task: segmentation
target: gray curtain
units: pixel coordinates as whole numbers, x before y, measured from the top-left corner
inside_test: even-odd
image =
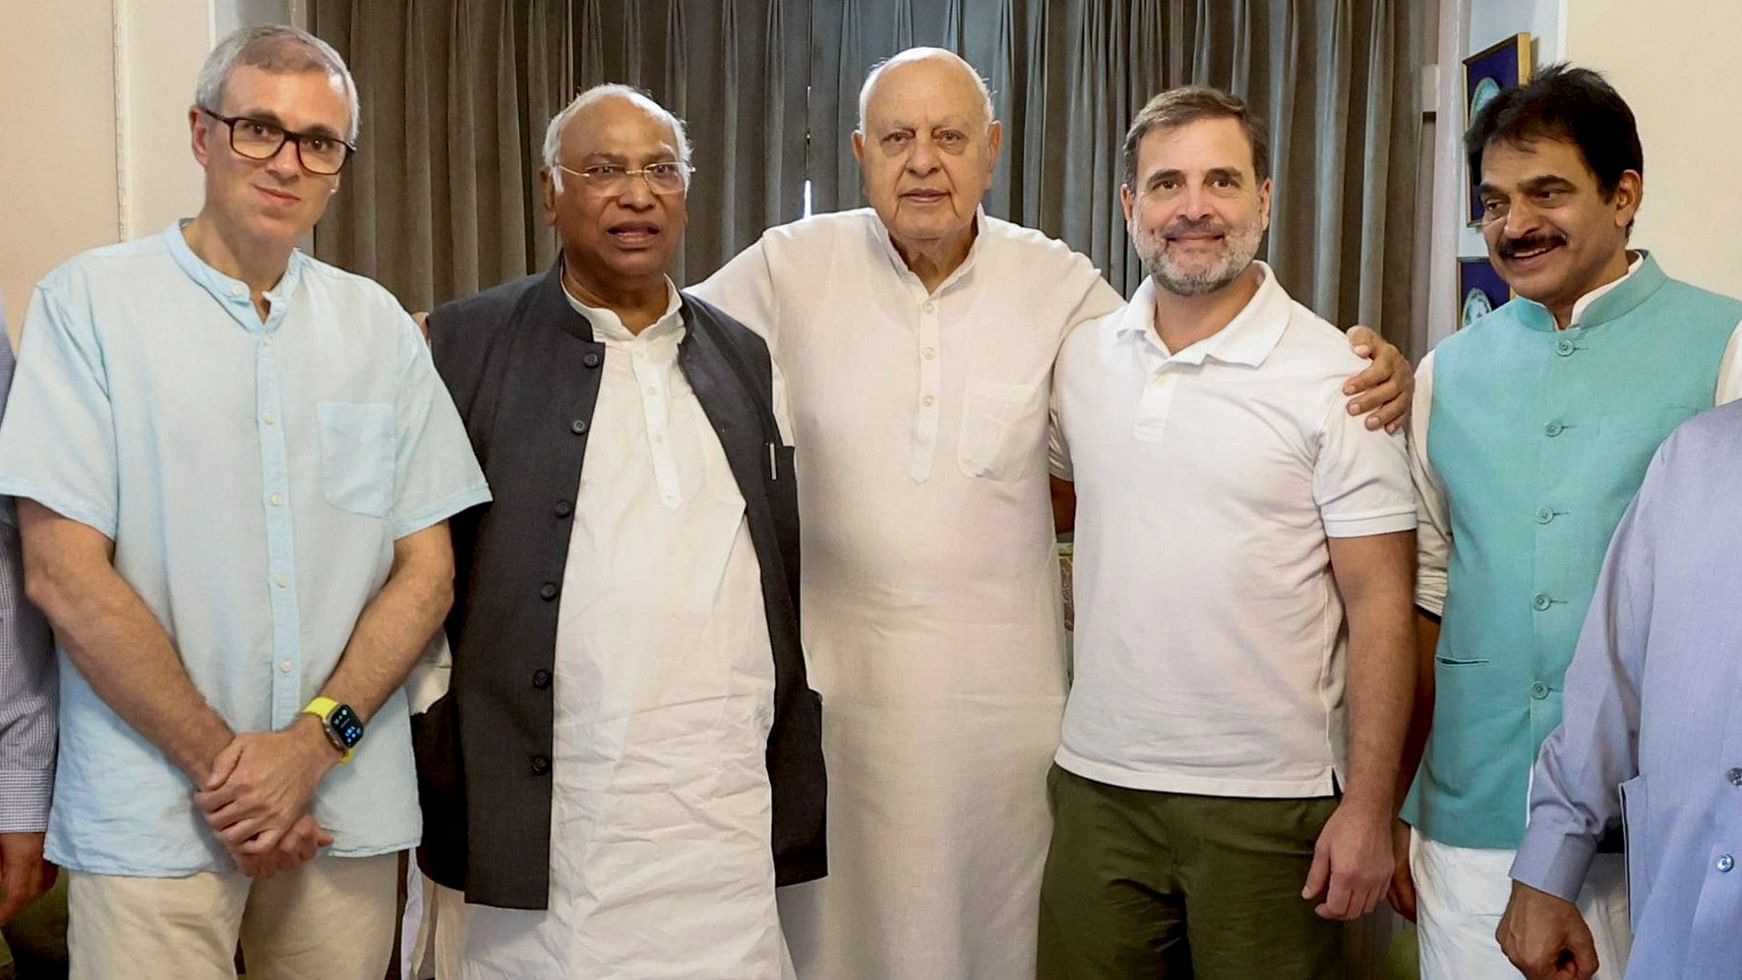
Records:
[[[857,121],[857,91],[868,67],[911,44],[937,45],[959,52],[987,78],[1006,131],[1004,159],[986,205],[989,212],[1057,236],[1090,257],[1127,296],[1143,275],[1128,242],[1117,199],[1122,138],[1129,120],[1152,94],[1183,83],[1211,84],[1242,95],[1268,123],[1275,186],[1272,229],[1262,254],[1294,296],[1337,324],[1376,323],[1401,344],[1412,319],[1411,273],[1420,114],[1413,102],[1423,20],[1420,6],[1405,0],[813,0],[814,97],[811,114],[815,197],[818,210],[859,206],[864,201],[848,138]]]
[[[816,211],[859,206],[864,201],[849,138],[857,122],[857,91],[871,64],[916,43],[960,52],[988,78],[1006,133],[1004,158],[986,204],[989,212],[1057,236],[1090,257],[1125,294],[1141,280],[1117,204],[1120,144],[1129,118],[1153,93],[1187,81],[1215,85],[1245,96],[1269,124],[1275,185],[1273,224],[1263,253],[1291,294],[1337,324],[1376,323],[1401,344],[1412,321],[1411,275],[1420,114],[1413,102],[1425,15],[1410,0],[313,0],[312,27],[350,60],[363,97],[363,148],[316,239],[317,255],[381,280],[415,309],[547,266],[555,255],[534,176],[545,123],[576,89],[606,80],[643,86],[688,122],[697,168],[678,282],[699,281],[769,226],[799,218],[807,178]]]

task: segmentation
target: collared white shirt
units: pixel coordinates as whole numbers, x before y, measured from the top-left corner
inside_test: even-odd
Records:
[[[1417,367],[1409,429],[1410,463],[1419,495],[1418,558],[1416,605],[1438,616],[1442,611],[1448,588],[1448,570],[1451,553],[1451,515],[1444,487],[1428,455],[1428,437],[1433,408],[1435,356],[1431,350]],[[1742,322],[1738,324],[1721,359],[1713,405],[1723,405],[1742,396]],[[1575,302],[1569,322],[1576,327],[1591,304],[1631,278],[1645,260],[1639,253],[1633,253],[1626,275],[1586,293]]]
[[[1075,481],[1078,503],[1073,585],[1076,605],[1075,670],[1057,763],[1068,771],[1100,782],[1146,790],[1243,797],[1308,797],[1330,795],[1346,759],[1343,614],[1329,563],[1328,539],[1408,531],[1416,521],[1403,437],[1370,430],[1345,410],[1342,386],[1362,365],[1341,332],[1291,300],[1262,262],[1263,281],[1254,297],[1225,329],[1176,353],[1166,350],[1153,326],[1155,284],[1147,279],[1125,309],[1073,332],[1060,354],[1055,387],[1054,471]]]
[[[744,501],[712,425],[676,362],[685,331],[678,292],[674,288],[662,319],[633,335],[613,312],[570,301],[606,348],[565,566],[556,640],[550,903],[542,912],[465,905],[458,892],[438,891],[437,973],[460,980],[533,977],[643,977],[772,980],[781,976],[784,951],[774,897],[770,787],[765,760],[773,714],[774,670],[757,559],[748,529]],[[775,412],[784,429],[784,407],[777,393]]]

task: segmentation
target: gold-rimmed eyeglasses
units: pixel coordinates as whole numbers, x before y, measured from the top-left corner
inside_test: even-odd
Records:
[[[643,178],[651,191],[657,194],[671,194],[682,193],[687,189],[689,178],[695,171],[689,164],[678,161],[652,163],[643,168],[630,168],[616,164],[602,164],[575,170],[559,163],[556,167],[565,173],[577,176],[586,181],[589,189],[596,193],[609,196],[623,193],[635,177]]]

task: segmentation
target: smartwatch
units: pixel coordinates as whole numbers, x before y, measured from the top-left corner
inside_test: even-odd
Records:
[[[361,741],[366,728],[350,706],[326,697],[316,697],[303,709],[303,713],[314,715],[322,721],[324,733],[330,742],[342,753],[340,763],[347,763],[351,760],[355,746]]]

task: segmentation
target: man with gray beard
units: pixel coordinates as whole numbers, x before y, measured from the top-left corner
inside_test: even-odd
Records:
[[[1369,429],[1343,409],[1342,382],[1358,364],[1341,332],[1291,300],[1256,254],[1271,211],[1263,130],[1238,98],[1191,86],[1158,95],[1139,113],[1126,138],[1122,209],[1148,277],[1126,308],[1081,326],[1066,340],[1055,368],[1053,472],[1077,488],[1075,673],[1050,786],[1056,821],[1042,885],[1039,961],[1041,977],[1329,978],[1341,975],[1339,924],[1375,909],[1393,872],[1389,829],[1402,797],[1399,763],[1414,681],[1412,602],[1415,507],[1403,437]]]

